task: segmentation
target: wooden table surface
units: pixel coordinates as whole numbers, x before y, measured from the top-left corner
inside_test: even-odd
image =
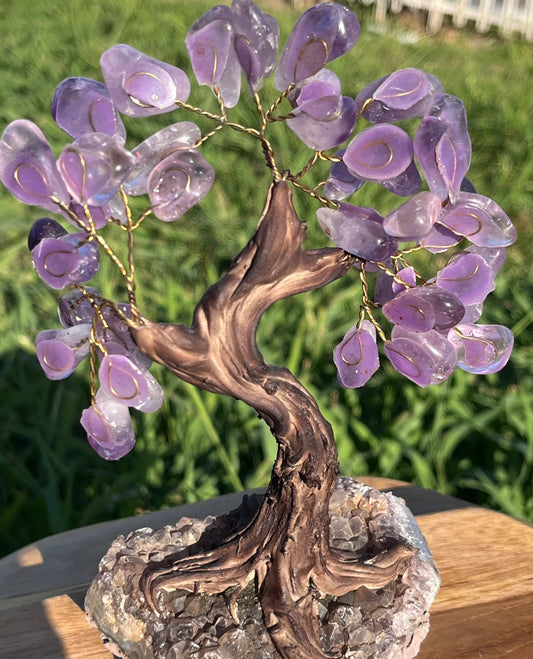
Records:
[[[369,477],[359,479],[379,489],[389,490],[406,500],[427,540],[442,579],[442,586],[431,611],[431,629],[417,659],[533,659],[533,528],[499,513],[475,507],[460,500],[393,480]],[[234,494],[211,500],[208,510],[204,502],[69,531],[39,541],[0,560],[0,658],[5,659],[110,659],[112,655],[103,647],[99,633],[86,624],[83,610],[84,593],[97,570],[99,560],[115,536],[145,526],[155,528],[176,522],[181,515],[198,517],[226,512],[239,504],[242,495]]]

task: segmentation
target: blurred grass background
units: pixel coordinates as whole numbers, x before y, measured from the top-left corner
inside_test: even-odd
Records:
[[[507,324],[516,334],[516,348],[509,365],[498,375],[475,377],[460,371],[442,385],[421,390],[397,374],[385,363],[363,391],[345,391],[338,387],[330,352],[357,318],[360,297],[357,273],[327,288],[279,303],[264,316],[258,338],[267,361],[289,366],[316,397],[326,417],[334,427],[344,474],[371,474],[404,479],[533,521],[533,265],[529,244],[533,211],[533,46],[518,40],[447,30],[429,37],[411,20],[395,18],[378,30],[373,27],[372,10],[352,4],[364,27],[355,50],[332,66],[342,79],[344,93],[352,95],[369,82],[400,67],[419,67],[440,77],[447,91],[465,99],[474,152],[470,177],[480,193],[493,197],[518,225],[520,237],[498,279],[498,289],[488,298],[482,322]],[[0,199],[0,556],[45,535],[87,524],[267,484],[275,453],[275,441],[250,409],[239,402],[197,391],[158,368],[153,369],[168,393],[160,413],[136,416],[137,449],[118,463],[106,463],[89,448],[79,423],[80,411],[89,404],[88,378],[83,369],[63,382],[47,382],[35,358],[33,339],[39,330],[56,327],[56,295],[36,278],[25,242],[30,225],[43,211],[19,204],[2,189]],[[67,140],[49,116],[49,103],[56,85],[65,77],[76,75],[101,79],[98,63],[102,52],[116,42],[125,42],[153,56],[189,69],[183,41],[189,25],[212,4],[203,0],[95,0],[4,0],[0,5],[3,44],[0,53],[0,130],[17,117],[32,119],[44,130],[57,155]],[[204,153],[217,169],[217,181],[206,200],[174,225],[149,220],[138,234],[137,259],[139,301],[142,312],[153,320],[189,322],[195,304],[207,286],[216,281],[253,232],[270,180],[256,143],[225,130],[207,145]],[[296,171],[309,155],[290,132],[274,124],[271,138],[281,163]],[[127,122],[131,147],[170,120],[167,115]],[[315,204],[297,193],[296,200],[300,216],[309,220],[309,244],[327,244],[314,220]],[[395,202],[379,188],[368,184],[354,202],[387,210]],[[104,294],[119,299],[117,276],[106,263],[96,283]],[[297,15],[280,1],[269,1],[286,37]],[[214,109],[208,89],[196,88],[190,101]],[[231,116],[245,122],[251,107],[245,94]],[[267,106],[275,97],[270,83],[265,90]],[[195,119],[178,112],[171,120]]]

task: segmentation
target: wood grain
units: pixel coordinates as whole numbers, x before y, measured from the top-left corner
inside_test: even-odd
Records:
[[[533,528],[496,512],[470,506],[459,500],[388,479],[362,478],[364,482],[404,497],[415,514],[429,545],[442,578],[442,587],[432,609],[431,630],[417,659],[533,659]],[[110,659],[111,655],[102,644],[99,633],[87,624],[83,611],[83,600],[85,589],[95,573],[99,558],[116,535],[143,526],[157,527],[174,522],[183,515],[203,517],[209,511],[223,512],[238,505],[241,494],[217,498],[208,510],[204,502],[185,507],[97,525],[53,536],[0,560],[0,659]]]

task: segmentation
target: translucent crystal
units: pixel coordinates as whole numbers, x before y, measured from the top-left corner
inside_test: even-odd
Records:
[[[105,355],[101,361],[98,375],[101,386],[109,396],[115,398],[125,405],[139,409],[145,412],[153,412],[160,408],[164,397],[163,390],[152,375],[139,367],[125,355]]]
[[[25,120],[16,120],[8,125],[3,134],[0,143],[0,180],[9,191],[19,200],[30,205],[37,205],[43,208],[54,211],[58,211],[58,202],[68,206],[70,198],[64,183],[57,170],[55,158],[47,141],[40,129],[32,122]]]
[[[359,178],[371,181],[381,182],[387,179],[394,179],[404,172],[413,161],[413,144],[408,134],[400,128],[391,124],[381,124],[368,128],[357,134],[355,138],[349,143],[343,156],[344,161],[350,171]]]
[[[421,332],[429,331],[434,328],[435,322],[435,315],[433,306],[430,299],[428,299],[419,294],[419,289],[415,288],[411,288],[399,294],[384,304],[382,310],[385,317],[393,323],[406,329]]]
[[[134,158],[134,165],[124,185],[125,192],[129,195],[135,196],[148,193],[147,182],[153,167],[165,158],[175,152],[193,147],[201,137],[201,132],[198,126],[192,122],[184,121],[166,127],[152,135],[130,151]]]
[[[153,169],[148,180],[148,191],[154,214],[163,221],[169,222],[177,219],[198,202],[209,192],[214,179],[214,170],[198,151],[188,150],[186,151],[178,151],[165,158]]]
[[[317,212],[317,218],[321,227],[334,243],[343,249],[365,260],[374,261],[384,261],[397,251],[397,241],[385,232],[383,228],[383,218],[374,209],[357,207],[342,201],[338,209],[320,208]]]
[[[87,133],[94,132],[103,133],[115,138],[119,142],[123,144],[126,140],[126,132],[124,126],[112,101],[107,87],[102,83],[91,79],[80,77],[71,77],[62,81],[56,89],[53,98],[51,108],[52,117],[59,127],[72,137],[77,138]]]
[[[308,147],[318,151],[333,148],[341,144],[348,139],[353,130],[356,120],[355,104],[352,98],[335,95],[334,89],[321,81],[314,81],[304,86],[297,101],[298,105],[293,109],[294,118],[288,119],[287,124]],[[325,96],[320,96],[321,92]]]
[[[105,81],[113,102],[119,111],[130,116],[140,117],[164,113],[176,109],[175,100],[187,101],[190,91],[190,83],[185,73],[179,68],[152,58],[126,44],[117,44],[105,51],[101,58],[100,62]]]
[[[436,194],[426,191],[422,191],[387,215],[384,219],[383,226],[386,232],[400,240],[411,241],[415,240],[417,241],[428,234],[441,212],[441,202]]]
[[[445,206],[439,222],[456,234],[463,236],[476,245],[486,247],[507,247],[515,242],[517,236],[516,229],[510,219],[496,203],[489,198],[481,195],[461,191],[456,197],[455,203]]]
[[[438,195],[442,202],[448,198],[454,202],[460,190],[462,182],[470,165],[471,155],[471,143],[467,128],[466,112],[462,100],[450,95],[442,94],[437,96],[432,106],[420,124],[415,134],[414,141],[414,150],[422,171],[431,191]]]
[[[359,36],[360,26],[356,16],[344,6],[331,2],[327,2],[311,7],[301,16],[294,27],[281,54],[275,76],[275,85],[278,90],[283,91],[292,83],[296,83],[314,75],[329,62],[341,56],[350,50],[355,44]]]
[[[447,330],[454,326],[462,320],[465,311],[463,303],[454,293],[434,285],[410,288],[398,294],[384,304],[382,310],[384,315],[393,323],[405,329],[418,332],[424,332],[434,329],[440,331]]]
[[[419,340],[413,340],[412,338],[401,337],[385,342],[384,349],[386,355],[395,370],[417,384],[422,387],[426,387],[430,385],[433,376],[434,364],[432,356]]]
[[[329,174],[326,184],[324,187],[323,194],[327,199],[334,201],[341,201],[345,199],[362,187],[364,181],[354,176],[348,169],[342,159],[338,162],[333,162]],[[340,150],[334,155],[341,159],[345,150]]]
[[[127,177],[133,167],[133,157],[118,143],[110,137],[101,133],[91,133],[82,136],[69,145],[63,150],[58,159],[59,170],[71,195],[78,203],[95,206],[100,206],[112,198],[117,192],[120,186]]]
[[[36,338],[36,351],[39,362],[47,378],[53,380],[62,380],[70,375],[89,352],[89,338],[91,330],[91,324],[81,324],[71,328],[56,330],[46,330],[39,333]]]
[[[83,410],[81,417],[81,424],[87,433],[87,438],[92,448],[102,457],[108,460],[117,460],[123,457],[132,450],[135,444],[135,436],[128,407],[108,395],[103,389],[99,389],[96,395],[96,401],[87,409]]]
[[[469,253],[462,253],[454,256],[448,264],[437,273],[436,282],[438,286],[451,292],[457,296],[465,306],[483,302],[488,294],[495,288],[493,271],[480,255]]]
[[[462,321],[465,311],[464,305],[456,294],[434,284],[417,287],[418,295],[425,299],[430,301],[433,307],[435,320],[434,329],[438,331],[444,331],[449,329]]]
[[[391,351],[389,344],[390,357],[388,352],[387,354],[392,363],[401,367],[404,371],[409,368],[405,362],[411,357],[415,358],[423,352],[415,351],[411,344],[418,344],[431,362],[429,385],[438,384],[450,377],[458,365],[456,350],[444,335],[435,330],[430,330],[426,332],[414,332],[395,326],[392,331],[391,338],[393,342],[401,338],[408,340],[412,343],[396,343]],[[427,361],[420,356],[417,366],[422,367]],[[421,374],[419,383],[427,381],[427,373]],[[413,371],[407,371],[411,374],[415,373],[414,368],[416,364],[412,363]],[[400,348],[405,351],[400,355]]]
[[[58,238],[44,238],[35,246],[31,253],[34,265],[39,277],[54,289],[62,289],[68,285],[86,282],[93,278],[97,272],[99,267],[98,248],[96,242],[87,240],[87,234],[80,232],[71,234],[66,234]]]
[[[355,388],[364,386],[373,374],[379,367],[379,358],[376,340],[376,329],[369,320],[363,320],[360,324],[353,327],[347,332],[342,341],[334,350],[334,361],[336,365],[339,383],[346,388]]]
[[[196,79],[200,85],[206,85],[213,89],[217,86],[224,102],[227,107],[234,107],[239,99],[241,82],[241,67],[233,45],[234,31],[233,21],[234,17],[232,10],[224,5],[219,5],[212,8],[193,24],[189,30],[185,40],[186,45]]]
[[[264,79],[270,75],[275,68],[279,38],[279,25],[273,17],[262,12],[256,4],[250,0],[233,0],[232,7],[235,34],[234,41],[234,49],[248,84],[252,93],[259,91],[263,84]]]
[[[449,331],[448,339],[457,351],[459,367],[466,371],[477,374],[485,374],[494,373],[502,369],[506,364],[511,354],[514,342],[513,334],[507,327],[496,325],[469,324],[464,323]]]
[[[356,98],[357,108],[367,120],[376,123],[392,122],[424,115],[431,105],[436,94],[443,91],[442,85],[439,80],[430,74],[415,68],[407,68],[396,71],[391,74],[373,82],[360,92]]]

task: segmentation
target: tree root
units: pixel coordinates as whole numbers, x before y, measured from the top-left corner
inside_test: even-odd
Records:
[[[303,544],[287,537],[286,529],[276,528],[271,506],[263,504],[249,526],[215,548],[190,556],[172,555],[159,564],[151,564],[145,570],[139,583],[147,603],[158,616],[162,614],[158,603],[159,595],[164,591],[180,589],[212,595],[232,590],[229,605],[230,613],[238,625],[237,597],[251,579],[255,577],[258,597],[262,607],[265,625],[279,653],[289,659],[330,659],[334,656],[325,652],[321,645],[318,615],[318,598],[326,595],[341,596],[362,586],[371,589],[383,588],[398,578],[405,570],[416,549],[401,543],[396,543],[373,557],[365,559],[357,558],[351,553],[329,547],[319,540],[315,546],[309,539]]]

